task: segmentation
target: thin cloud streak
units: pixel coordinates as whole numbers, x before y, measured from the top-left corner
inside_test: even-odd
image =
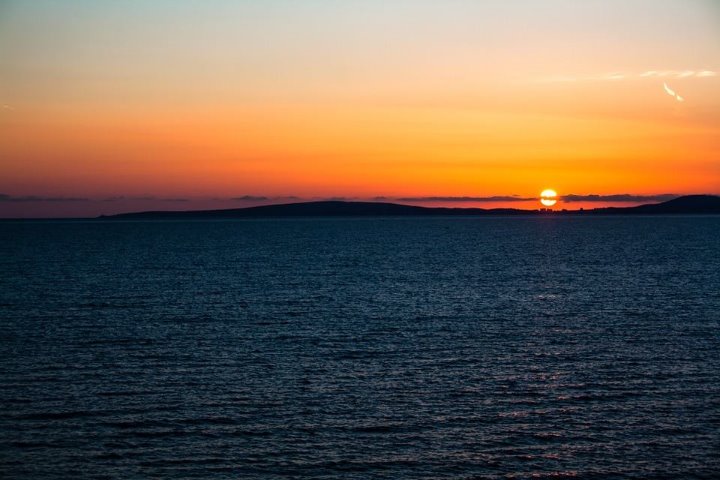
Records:
[[[613,202],[624,203],[647,202],[661,202],[671,200],[678,197],[678,194],[665,193],[667,194],[647,195],[619,194],[604,195],[592,194],[583,195],[573,194],[564,195],[559,198],[565,203],[580,202]]]
[[[570,194],[559,196],[558,199],[566,203],[581,202],[618,203],[657,202],[667,201],[678,197],[679,195],[670,193],[651,195],[626,194],[611,194],[607,195],[593,194]],[[418,202],[456,202],[460,203],[465,202],[520,202],[537,201],[540,197],[525,197],[513,195],[511,196],[438,196],[414,197],[375,197],[375,200]]]
[[[265,201],[270,199],[269,197],[265,196],[264,196],[242,195],[244,196],[233,197],[228,200],[235,201]]]
[[[523,197],[512,195],[514,196],[487,196],[483,197],[467,196],[438,196],[416,197],[399,197],[393,199],[398,201],[421,202],[519,202],[537,200],[535,197]],[[378,198],[386,198],[391,201],[393,198],[381,197],[375,197]]]
[[[699,78],[709,78],[718,76],[719,72],[712,70],[650,70],[638,74],[634,73],[616,72],[594,75],[583,76],[565,75],[559,75],[540,79],[539,81],[545,83],[557,83],[587,81],[615,81],[631,79],[644,79],[655,78],[676,79]]]
[[[185,198],[169,198],[150,196],[114,196],[101,199],[101,201],[106,202],[138,201],[147,201],[170,202],[188,202],[192,200]]]
[[[287,196],[273,196],[251,195],[242,195],[240,196],[232,197],[226,200],[232,201],[245,202],[283,201],[292,200],[300,200],[300,197],[295,196],[291,195]]]
[[[675,98],[677,101],[682,102],[684,101],[684,98],[682,97],[673,90],[666,84],[668,83],[663,83],[664,90],[665,90],[667,94]]]
[[[358,197],[333,196],[323,197],[301,197],[292,195],[278,196],[244,195],[236,197],[216,198],[189,197],[185,198],[172,198],[148,196],[116,196],[101,198],[67,197],[61,197],[34,195],[16,195],[0,194],[0,202],[55,202],[59,203],[76,202],[99,203],[147,202],[188,203],[211,201],[256,202],[280,202],[295,201],[299,202],[322,201],[351,201],[435,203],[506,202],[523,202],[536,201],[540,198],[515,195],[476,196],[418,196],[396,197],[392,196]],[[652,195],[638,195],[625,193],[604,195],[596,194],[572,194],[562,195],[557,198],[565,203],[580,202],[615,202],[622,203],[666,201],[677,198],[678,194],[667,193]]]
[[[191,202],[190,198],[170,198],[150,196],[116,196],[101,198],[71,197],[60,197],[37,195],[17,195],[0,194],[0,202],[101,202],[105,203],[146,201],[161,202]]]
[[[4,194],[0,194],[0,202],[85,202],[90,200],[86,198],[66,197],[58,197],[38,196],[34,195],[20,196],[15,196]]]

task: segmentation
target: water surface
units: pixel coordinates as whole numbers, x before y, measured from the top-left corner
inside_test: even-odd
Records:
[[[384,218],[263,220],[200,222],[37,222],[0,223],[0,476],[7,478],[165,477],[170,478],[546,478],[718,478],[720,467],[720,217],[535,217],[531,218]]]

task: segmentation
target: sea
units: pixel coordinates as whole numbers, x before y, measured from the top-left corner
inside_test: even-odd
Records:
[[[8,221],[0,223],[0,478],[468,479],[584,478],[603,479],[720,479],[720,216],[539,216],[530,217],[312,218],[209,221]]]

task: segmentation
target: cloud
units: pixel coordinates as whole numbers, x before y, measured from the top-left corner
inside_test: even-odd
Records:
[[[151,196],[113,196],[111,197],[104,198],[99,201],[108,202],[135,201],[147,201],[170,202],[187,202],[191,200],[184,198],[167,198]]]
[[[517,202],[537,200],[535,197],[522,197],[515,195],[509,196],[439,196],[415,197],[404,197],[396,198],[394,199],[400,201],[419,202]],[[375,197],[380,198],[386,199],[386,197]]]
[[[87,198],[65,197],[58,197],[38,196],[34,195],[22,196],[15,196],[4,194],[0,194],[0,202],[84,202],[89,200]]]
[[[245,202],[272,201],[300,200],[301,198],[293,195],[281,196],[273,196],[251,195],[240,195],[242,196],[233,197],[226,199],[222,199],[218,198],[218,200],[225,200]]]
[[[269,197],[265,196],[264,196],[243,195],[243,196],[234,197],[230,198],[230,200],[235,201],[264,201],[269,200]]]
[[[684,70],[651,70],[639,73],[614,72],[602,74],[597,74],[580,76],[574,75],[558,75],[538,80],[544,83],[557,83],[587,81],[615,81],[631,79],[649,79],[654,78],[675,79],[698,78],[708,78],[718,76],[718,72],[713,70],[693,70],[688,69]]]
[[[312,201],[316,200],[323,201],[337,201],[341,202],[354,201],[360,200],[359,199],[355,197],[335,196],[331,196],[329,197],[317,198],[311,199]]]
[[[0,202],[112,202],[135,201],[177,202],[190,202],[189,198],[169,198],[149,196],[115,196],[103,198],[67,197],[59,197],[36,195],[27,195],[17,196],[4,194],[0,194]]]
[[[657,202],[667,201],[678,197],[678,195],[676,194],[665,193],[667,194],[647,195],[619,194],[604,195],[592,194],[583,195],[571,194],[561,196],[560,199],[564,202],[568,203],[577,202],[626,202],[630,203],[635,202],[648,202],[659,201]]]
[[[664,78],[688,78],[692,77],[703,78],[717,76],[717,72],[709,70],[703,70],[699,71],[691,70],[685,70],[677,71],[672,70],[668,71],[647,71],[640,74],[639,76],[643,78],[653,77]]]
[[[670,88],[667,84],[668,83],[663,83],[664,90],[665,90],[667,94],[675,98],[677,101],[682,102],[684,101],[684,98],[682,97]]]
[[[611,194],[607,195],[591,194],[580,195],[578,194],[568,194],[557,197],[565,203],[581,202],[616,203],[659,202],[671,200],[678,197],[678,195],[670,193],[651,195],[639,195],[627,194]],[[414,202],[459,202],[516,202],[537,201],[540,197],[525,197],[517,195],[511,195],[509,196],[437,196],[415,197],[375,197],[374,200],[380,200]]]
[[[622,73],[611,73],[605,75],[601,77],[601,79],[606,80],[612,80],[610,81],[621,80],[627,78],[627,75],[626,75]]]
[[[446,203],[495,202],[518,202],[537,201],[540,197],[529,197],[517,195],[477,196],[423,196],[405,197],[377,196],[369,198],[336,196],[332,197],[319,197],[305,198],[291,195],[285,196],[242,195],[237,197],[210,199],[218,201],[264,202],[311,201],[366,201],[389,202],[415,202],[419,203],[442,202]],[[4,194],[0,194],[0,203],[43,202],[68,203],[77,202],[129,202],[134,201],[157,202],[185,202],[202,201],[202,198],[183,198],[144,196],[116,196],[101,198],[62,197],[35,195],[24,195],[20,196]],[[570,194],[559,196],[559,199],[566,203],[579,202],[616,202],[620,203],[653,202],[667,201],[679,196],[671,193],[652,195],[636,195],[627,193],[606,195],[592,194]]]

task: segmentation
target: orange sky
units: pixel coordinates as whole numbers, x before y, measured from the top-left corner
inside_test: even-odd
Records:
[[[252,204],[336,197],[357,198],[536,196],[545,188],[578,195],[720,193],[720,8],[711,1],[568,2],[564,1],[466,2],[399,2],[389,7],[381,2],[268,2],[264,5],[217,1],[206,2],[98,3],[72,0],[65,9],[52,2],[4,2],[0,13],[0,216],[91,215],[136,209],[229,208]],[[430,205],[536,208],[537,202],[417,202]],[[559,203],[558,208],[592,208],[609,202]],[[684,102],[667,94],[664,83],[679,93]],[[264,199],[229,200],[245,195]]]

